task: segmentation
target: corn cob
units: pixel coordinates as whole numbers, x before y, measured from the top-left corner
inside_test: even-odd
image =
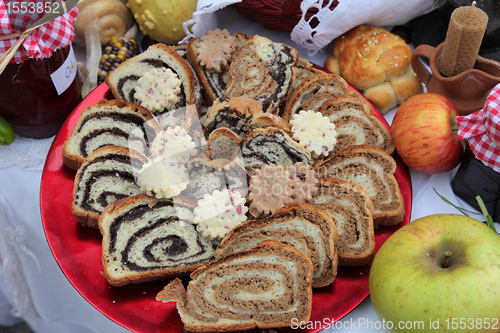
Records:
[[[114,35],[107,44],[106,44],[100,61],[98,73],[98,84],[104,82],[106,76],[113,70],[122,62],[138,54],[139,54],[139,48],[135,39],[131,39],[127,42],[121,41]]]

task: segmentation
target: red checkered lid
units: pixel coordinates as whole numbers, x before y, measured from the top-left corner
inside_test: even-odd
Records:
[[[75,7],[58,17],[33,31],[24,41],[15,54],[10,63],[19,63],[28,58],[41,59],[50,56],[57,48],[65,47],[73,41],[74,37],[73,20],[74,22],[79,8]],[[16,2],[9,0],[0,0],[0,36],[23,32],[28,27],[34,22],[43,16],[48,7],[45,3],[53,4],[56,0],[31,0],[27,2]],[[0,40],[0,54],[5,53],[20,37],[15,38]],[[23,3],[25,7],[20,7]]]
[[[458,139],[467,139],[470,147],[477,159],[481,160],[485,165],[500,173],[500,83],[492,89],[482,109],[476,112],[466,116],[459,116],[455,118],[458,125]]]

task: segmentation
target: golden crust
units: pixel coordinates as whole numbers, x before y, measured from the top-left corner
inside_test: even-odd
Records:
[[[368,99],[373,102],[380,112],[384,113],[413,95],[422,92],[422,85],[411,69],[410,61],[412,52],[410,46],[401,38],[380,27],[369,25],[359,25],[337,39],[333,48],[333,53],[324,63],[325,68],[340,75],[350,84],[357,89],[363,91]],[[394,79],[398,85],[398,90],[393,85]],[[381,86],[380,90],[367,90]],[[404,84],[401,82],[409,82]]]

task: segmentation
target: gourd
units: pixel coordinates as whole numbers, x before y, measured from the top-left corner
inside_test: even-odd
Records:
[[[134,23],[132,12],[127,7],[127,0],[83,0],[76,6],[79,8],[79,12],[74,22],[75,33],[80,38],[85,40],[85,29],[97,18],[100,29],[99,35],[101,44],[104,45],[108,43],[112,36],[122,37]]]
[[[197,6],[197,0],[128,0],[128,5],[141,31],[155,41],[167,44],[176,44],[186,36],[186,34],[183,29],[183,23],[191,19],[194,12]]]

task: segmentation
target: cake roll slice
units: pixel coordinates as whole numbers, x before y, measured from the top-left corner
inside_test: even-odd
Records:
[[[156,299],[163,302],[176,301],[178,311],[186,331],[193,332],[223,332],[247,330],[255,328],[262,329],[289,327],[295,322],[306,322],[310,319],[312,307],[312,263],[303,253],[294,247],[269,239],[248,250],[233,253],[194,271],[191,275],[191,280],[185,289],[180,279],[175,279],[156,295]]]
[[[192,39],[188,42],[186,56],[189,63],[191,64],[197,75],[201,84],[204,102],[207,106],[211,106],[216,99],[222,99],[226,91],[227,80],[227,76],[229,65],[238,49],[251,39],[250,36],[240,32],[231,35],[225,30],[216,29],[209,32],[204,36]],[[210,62],[215,62],[219,66],[210,66]],[[210,44],[210,48],[205,46]]]
[[[136,177],[138,173],[138,168],[148,161],[145,156],[132,149],[120,146],[111,145],[100,148],[88,156],[76,173],[73,191],[72,212],[77,221],[84,226],[94,228],[98,227],[97,222],[100,215],[106,208],[109,203],[131,196],[138,194],[142,192],[136,182]]]
[[[216,190],[222,191],[226,188],[240,193],[243,198],[247,197],[248,187],[248,176],[242,162],[238,164],[238,160],[212,159],[205,155],[201,155],[192,159],[188,165],[187,170],[189,181],[186,188],[181,195],[195,202],[203,198],[205,194],[209,194]]]
[[[287,100],[281,115],[284,120],[288,122],[292,119],[293,115],[302,110],[306,111],[311,110],[315,111],[324,101],[333,97],[346,94],[348,93],[348,83],[341,77],[334,74],[327,74],[326,73],[312,76],[304,80],[300,85],[295,88]]]
[[[335,129],[337,133],[337,142],[334,148],[333,153],[337,152],[352,145],[369,145],[377,147],[383,150],[389,154],[393,154],[395,150],[395,145],[388,128],[374,115],[370,105],[364,98],[351,94],[346,94],[331,98],[322,103],[320,107],[315,110],[329,118],[331,123],[335,124]]]
[[[227,128],[233,131],[240,136],[242,136],[249,131],[249,126],[256,117],[263,114],[262,106],[260,103],[253,99],[245,97],[234,97],[226,100],[221,100],[217,99],[207,111],[206,115],[201,119],[201,123],[209,134],[218,128]]]
[[[105,81],[115,98],[138,104],[145,103],[145,100],[141,100],[136,93],[138,85],[143,81],[145,85],[149,85],[151,89],[162,85],[154,80],[157,75],[148,75],[164,69],[173,74],[180,82],[180,84],[175,92],[176,98],[167,106],[157,106],[153,109],[149,108],[154,115],[160,115],[166,110],[173,110],[185,107],[189,105],[195,105],[198,111],[201,104],[201,93],[198,79],[193,70],[186,60],[182,58],[176,50],[170,46],[159,43],[150,46],[147,50],[127,60],[122,63],[106,77]]]
[[[284,166],[298,162],[311,165],[312,159],[310,152],[295,141],[282,129],[271,127],[263,129],[258,128],[244,136],[241,143],[241,152],[245,167],[250,176],[255,173],[255,169],[270,164],[280,165]]]
[[[313,274],[312,287],[322,287],[332,284],[336,277],[338,261],[337,252],[335,248],[338,238],[337,231],[333,220],[325,211],[318,209],[307,203],[293,203],[280,208],[271,217],[247,221],[233,228],[223,239],[216,252],[216,258],[225,256],[233,252],[247,250],[265,240],[274,240],[294,246],[309,257],[313,265]]]
[[[63,161],[66,166],[77,171],[84,159],[97,149],[107,145],[117,145],[132,148],[138,152],[146,154],[148,150],[148,144],[149,138],[154,138],[162,129],[160,125],[152,114],[147,109],[135,104],[120,100],[102,100],[97,103],[84,109],[79,118],[72,132],[65,141],[63,146],[62,153]]]
[[[382,225],[394,225],[398,224],[402,221],[405,214],[403,198],[398,184],[394,175],[397,166],[395,161],[392,156],[379,148],[367,145],[359,145],[346,148],[325,160],[315,165],[315,169],[318,178],[334,178],[348,181],[361,186],[367,191],[373,204],[374,208],[373,218],[375,226]]]
[[[375,243],[373,217],[373,205],[367,192],[363,187],[343,180],[327,178],[320,178],[318,186],[318,191],[313,197],[313,206],[326,212],[333,218],[338,234],[338,240],[335,246],[337,250],[339,266],[362,266],[368,264],[373,260],[375,253]]]
[[[214,259],[215,251],[218,242],[201,236],[192,224],[194,203],[180,197],[173,199],[157,199],[146,194],[138,194],[109,205],[101,215],[98,221],[99,229],[102,235],[102,252],[103,274],[111,286],[121,286],[131,283],[136,283],[183,276],[187,275],[197,268],[203,266]]]
[[[274,42],[264,37],[259,36],[255,36],[239,49],[228,70],[227,87],[223,98],[229,98],[237,96],[253,98],[261,104],[264,111],[280,115],[281,111],[292,88],[295,77],[295,64],[297,60],[298,54],[297,50],[281,43]]]

